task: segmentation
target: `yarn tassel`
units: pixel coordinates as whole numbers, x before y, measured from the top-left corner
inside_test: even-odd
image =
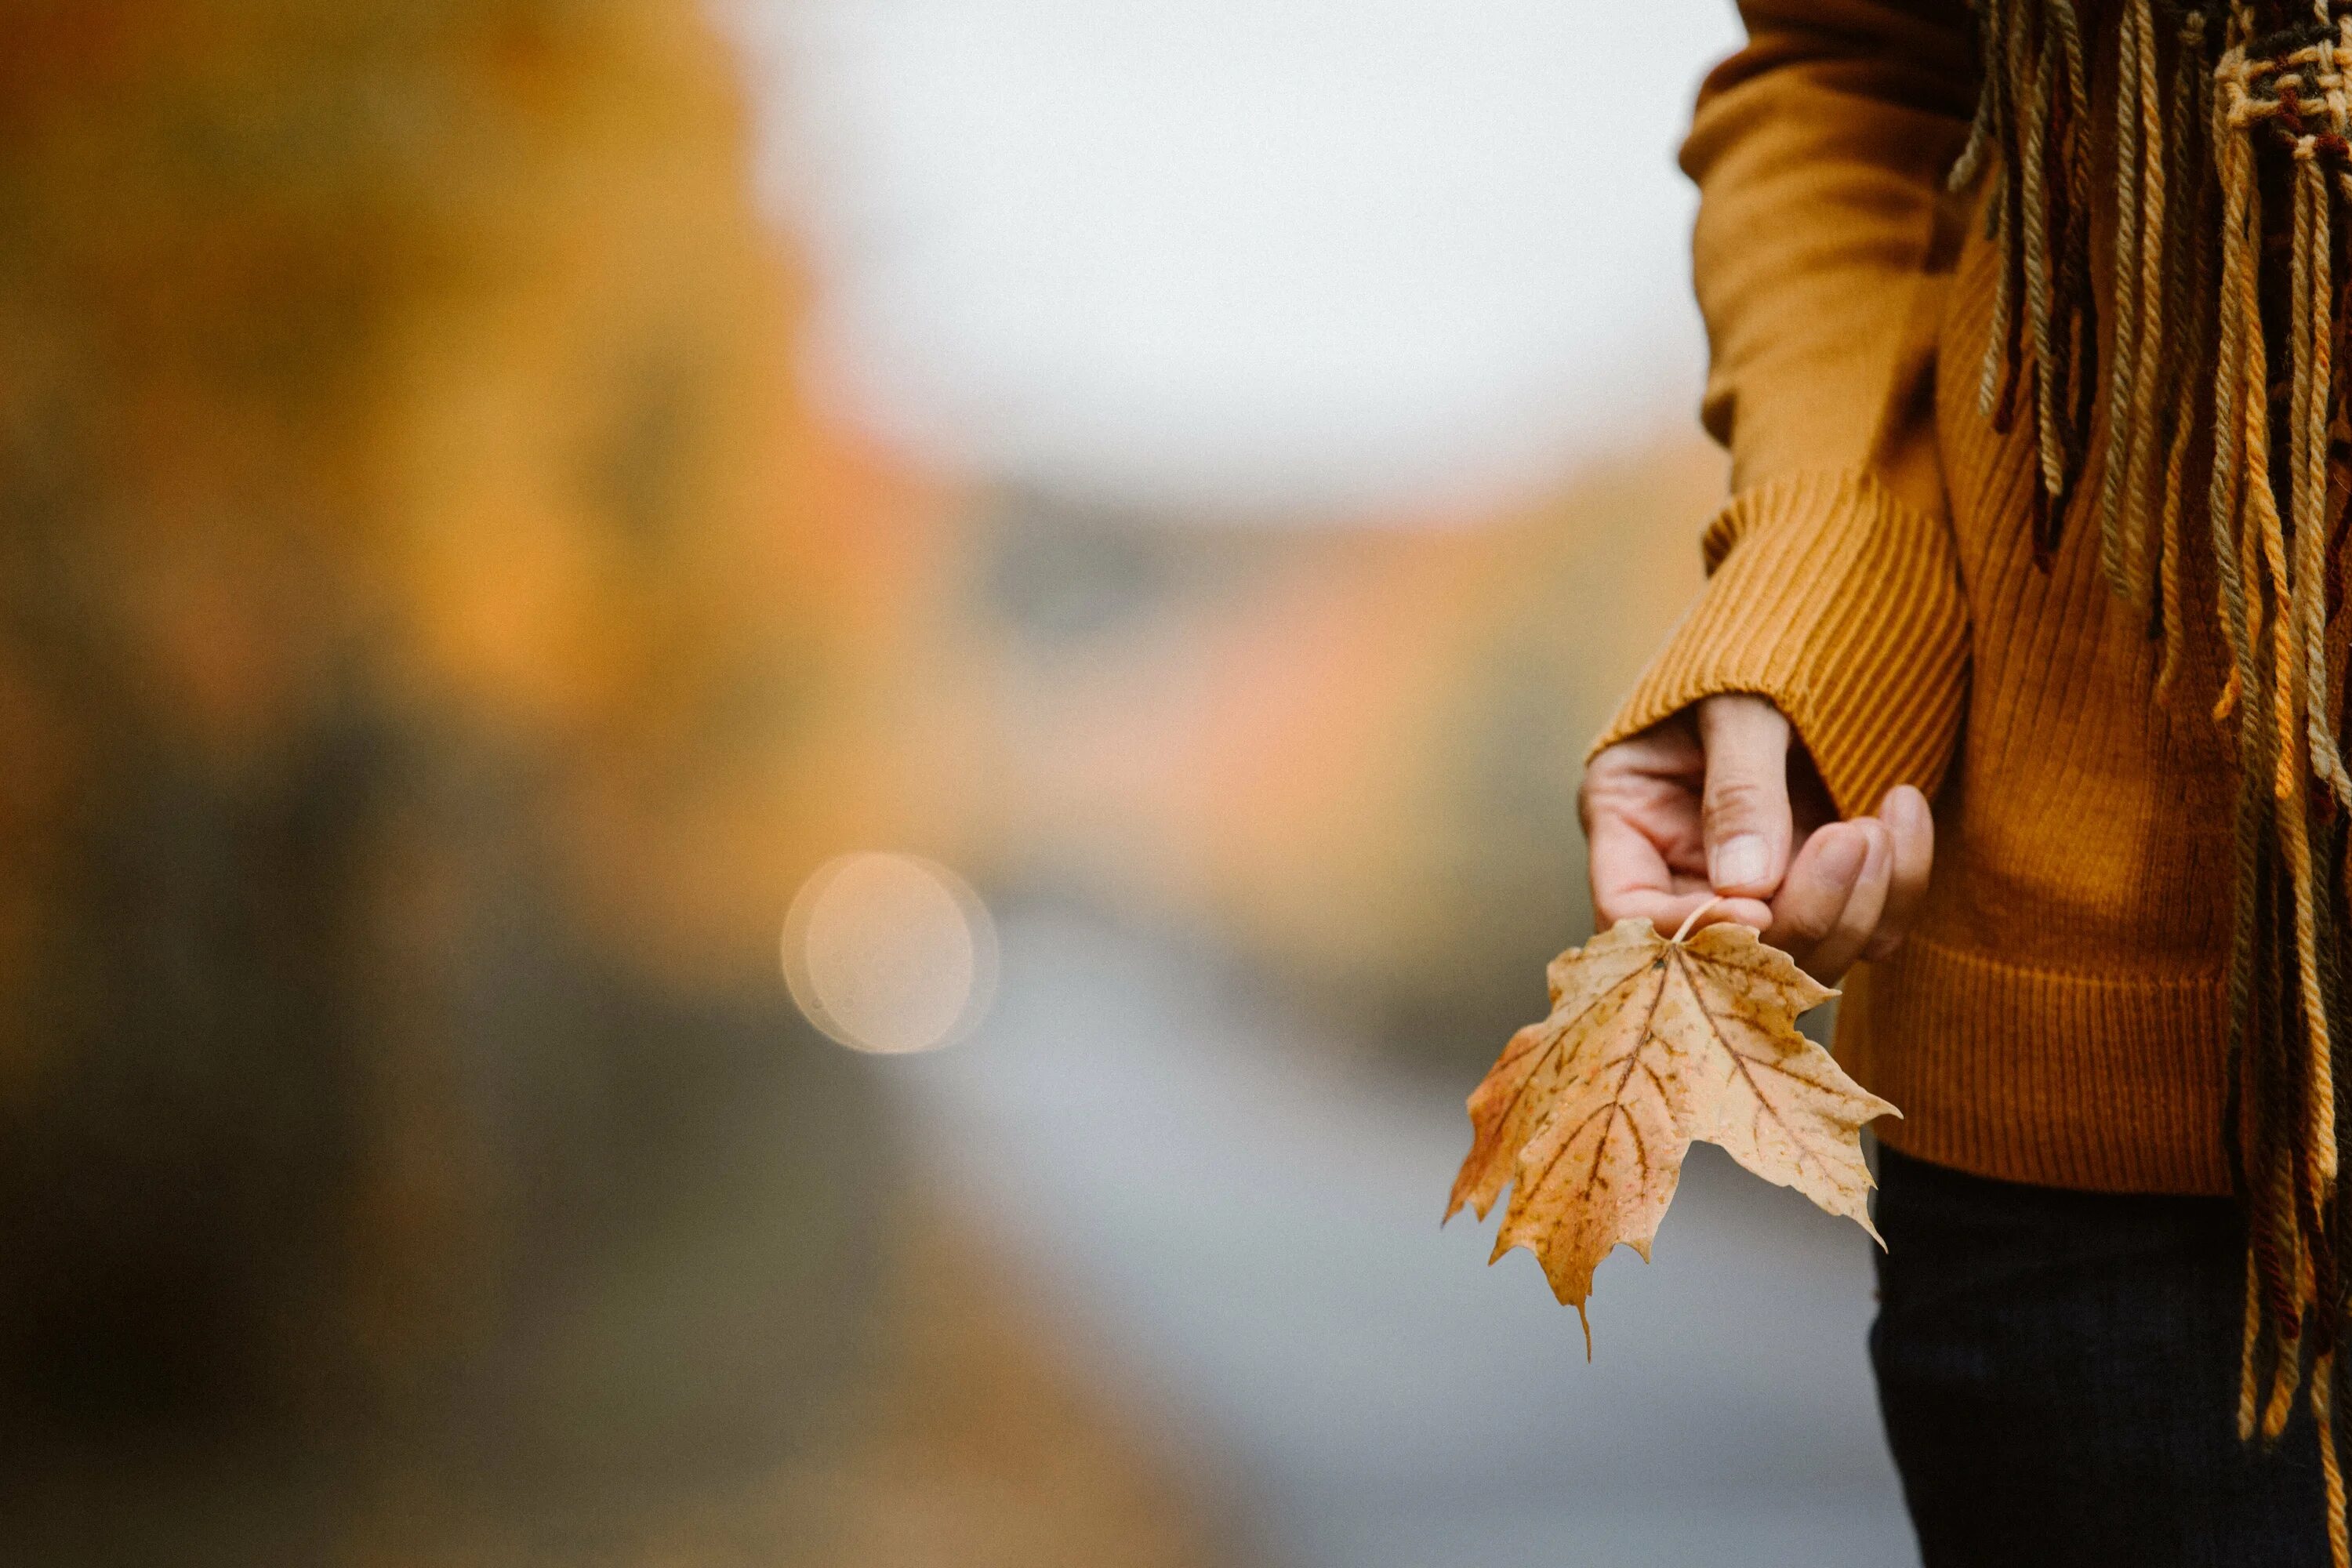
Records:
[[[2116,125],[2116,195],[2114,265],[2114,338],[2109,363],[2106,437],[2098,507],[2102,568],[2110,588],[2119,597],[2143,610],[2137,557],[2144,548],[2146,512],[2124,502],[2134,467],[2146,468],[2142,455],[2152,447],[2157,433],[2139,401],[2144,390],[2139,372],[2143,354],[2151,372],[2162,342],[2162,322],[2147,319],[2148,302],[2161,303],[2160,281],[2148,276],[2160,257],[2163,238],[2161,125],[2151,127],[2145,101],[2154,29],[2152,0],[2126,0],[2120,17]]]
[[[1990,71],[1968,142],[1951,174],[1955,188],[1966,186],[2000,156],[1992,198],[1986,205],[1986,232],[2002,246],[2002,258],[1979,383],[1979,412],[2000,431],[2011,429],[2021,392],[2029,401],[2037,459],[2033,527],[2037,555],[2045,561],[2057,545],[2071,497],[2081,474],[2096,405],[2096,309],[2090,286],[2090,101],[2087,59],[2074,0],[1982,0],[1979,19],[1983,50],[2000,68]]]
[[[2160,372],[2170,325],[2166,268],[2177,264],[2172,243],[2168,139],[2156,25],[2150,0],[2131,0],[2131,7],[2141,12],[2134,36],[2133,102],[2123,117],[2136,121],[2140,145],[2137,208],[2138,277],[2135,287],[2138,314],[2133,363],[2110,366],[2109,376],[2119,390],[2129,381],[2124,424],[2133,433],[2120,457],[2110,435],[2109,464],[2121,463],[2124,475],[2117,521],[2121,595],[2147,625],[2154,613],[2163,536],[2155,525],[2158,509],[2152,489],[2157,477],[2158,452],[2167,445]],[[2118,307],[2117,331],[2123,330],[2124,315]]]
[[[2167,454],[2159,500],[2162,653],[2155,689],[2158,703],[2170,706],[2181,667],[2188,623],[2183,600],[2182,513],[2200,403],[2198,378],[2189,369],[2205,364],[2212,353],[2214,333],[2213,270],[2208,237],[2212,219],[2206,157],[2210,142],[2211,68],[2207,51],[2208,23],[2202,13],[2191,10],[2182,17],[2175,39],[2170,112],[2167,118],[2168,183],[2186,209],[2167,228],[2159,321],[2179,323],[2175,333],[2158,332],[2162,384],[2175,389],[2168,413]]]
[[[2335,1355],[2322,1355],[2314,1370],[2312,1406],[2318,1436],[2332,1568],[2352,1568],[2352,1532],[2347,1532],[2346,1491],[2333,1411],[2337,1402],[2335,1397]]]

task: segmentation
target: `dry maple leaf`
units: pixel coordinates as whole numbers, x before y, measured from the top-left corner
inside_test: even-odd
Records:
[[[1513,1190],[1492,1259],[1522,1246],[1537,1255],[1559,1300],[1583,1312],[1596,1266],[1622,1241],[1647,1258],[1693,1140],[1717,1142],[1751,1173],[1801,1192],[1828,1212],[1855,1219],[1876,1239],[1866,1208],[1871,1179],[1859,1143],[1861,1126],[1896,1109],[1858,1087],[1823,1049],[1796,1031],[1796,1016],[1834,996],[1745,925],[1723,923],[1663,939],[1647,920],[1627,920],[1550,965],[1551,1016],[1517,1032],[1467,1102],[1475,1137],[1451,1194],[1447,1219],[1468,1203],[1483,1220],[1507,1186]]]

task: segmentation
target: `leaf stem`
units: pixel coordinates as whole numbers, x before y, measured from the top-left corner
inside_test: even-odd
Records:
[[[1682,942],[1700,918],[1713,909],[1725,901],[1720,896],[1712,896],[1691,912],[1671,940],[1677,944]]]

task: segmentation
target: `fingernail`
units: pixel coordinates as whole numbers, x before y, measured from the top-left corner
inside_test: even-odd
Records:
[[[1713,847],[1709,858],[1710,880],[1717,889],[1757,886],[1766,879],[1769,863],[1769,850],[1764,839],[1752,834],[1731,837]]]

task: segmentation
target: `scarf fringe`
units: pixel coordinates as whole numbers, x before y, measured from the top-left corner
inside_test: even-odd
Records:
[[[2352,1422],[2352,1357],[2336,1353],[2352,1325],[2352,1281],[2345,1277],[2338,1053],[2352,1037],[2342,940],[2352,924],[2352,782],[2339,744],[2352,650],[2352,395],[2346,374],[2352,192],[2352,0],[2109,0],[2116,13],[2113,143],[2114,258],[2101,297],[2115,313],[2105,364],[2100,363],[2091,256],[2095,110],[2078,0],[1976,0],[1985,81],[1953,188],[1988,182],[1982,211],[2001,256],[1977,392],[1981,416],[2003,433],[2026,420],[2036,457],[2032,542],[2046,566],[2074,511],[2095,517],[2103,576],[2160,643],[2158,700],[2175,700],[2187,632],[2184,494],[2201,440],[2216,620],[2229,662],[2214,719],[2231,733],[2239,769],[2228,1143],[2248,1223],[2245,1317],[2237,1425],[2247,1442],[2275,1442],[2302,1398],[2316,1421],[2335,1568],[2352,1568],[2343,1460]],[[2095,414],[2107,437],[2089,474]]]

